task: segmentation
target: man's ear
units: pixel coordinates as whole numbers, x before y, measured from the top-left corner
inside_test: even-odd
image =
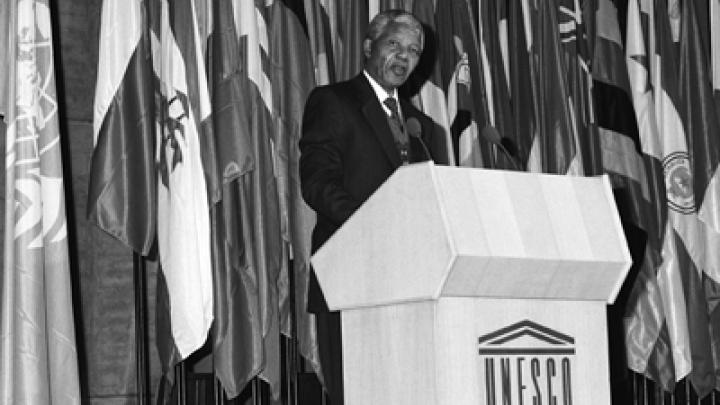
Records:
[[[372,40],[371,40],[367,38],[363,40],[363,51],[366,58],[369,58],[371,53],[372,44]]]

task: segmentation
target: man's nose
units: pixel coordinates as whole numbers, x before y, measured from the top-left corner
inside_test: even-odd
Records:
[[[409,52],[408,48],[404,47],[401,47],[399,52],[397,53],[397,57],[404,60],[408,60],[409,56]]]

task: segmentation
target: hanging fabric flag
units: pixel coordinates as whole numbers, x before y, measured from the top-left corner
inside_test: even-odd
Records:
[[[308,35],[312,52],[312,57],[315,81],[316,85],[325,85],[336,81],[335,71],[333,39],[332,31],[333,21],[330,17],[335,15],[329,12],[328,7],[320,2],[322,0],[305,0],[305,12],[307,20]]]
[[[618,11],[609,0],[600,0],[597,7],[593,66],[593,97],[595,105],[604,107],[596,110],[603,169],[611,178],[619,209],[637,268],[638,275],[626,305],[625,324],[625,342],[629,367],[637,372],[646,373],[666,388],[673,384],[672,358],[667,356],[657,361],[650,360],[652,352],[656,358],[669,353],[670,344],[664,324],[663,301],[658,285],[657,270],[660,265],[665,211],[662,166],[658,157],[657,127],[654,120],[652,97],[648,87],[647,61],[644,35],[637,3],[631,0],[628,8],[627,25],[627,62],[623,57],[623,48],[618,19]]]
[[[689,378],[700,398],[710,393],[715,386],[715,368],[712,351],[710,332],[718,333],[718,327],[710,324],[708,307],[714,300],[708,300],[707,293],[717,296],[720,286],[720,177],[717,171],[720,160],[720,143],[717,139],[720,130],[712,93],[710,66],[705,44],[706,40],[701,33],[694,2],[685,1],[681,4],[679,91],[679,110],[687,139],[687,156],[690,164],[689,178],[685,172],[685,166],[680,155],[667,156],[665,163],[671,209],[679,217],[675,227],[683,243],[679,248],[685,248],[692,266],[684,268],[683,283],[686,293],[692,360],[692,370]],[[692,211],[688,209],[691,201],[695,204]]]
[[[0,403],[25,405],[42,404],[81,404],[80,389],[72,300],[64,180],[53,55],[53,41],[50,8],[46,0],[13,0],[0,7],[7,14],[3,17],[9,24],[1,26],[8,46],[5,63],[8,68],[3,87],[9,92],[2,94],[7,131],[6,136],[4,264],[0,292]]]
[[[688,376],[697,389],[696,382],[704,379],[703,361],[696,362],[700,353],[709,354],[707,315],[704,303],[705,299],[695,258],[697,242],[697,228],[693,219],[696,208],[692,181],[693,173],[688,145],[687,111],[682,99],[687,96],[687,81],[678,71],[676,63],[678,59],[671,32],[671,23],[666,6],[656,7],[649,1],[643,1],[640,10],[641,21],[648,21],[647,41],[650,57],[650,82],[654,91],[654,110],[652,114],[656,121],[657,135],[641,133],[643,148],[663,163],[668,219],[663,231],[662,248],[662,263],[657,270],[657,283],[663,304],[664,320],[659,331],[658,345],[650,346],[645,344],[643,348],[650,350],[645,372],[652,376],[659,376],[661,384],[667,389],[672,389],[673,382]],[[655,317],[646,319],[645,325],[636,324],[636,330],[658,331]],[[642,54],[631,55],[628,63],[633,66],[632,60],[643,63]],[[634,95],[643,91],[638,85],[633,83]],[[631,363],[631,367],[643,364],[642,356],[637,356],[637,364]],[[639,117],[645,117],[643,108],[638,108]],[[669,346],[664,343],[666,330]],[[688,51],[686,46],[681,55],[686,55]],[[683,69],[687,69],[689,65],[682,63]],[[639,120],[642,129],[645,121]],[[648,353],[640,349],[637,353]],[[675,377],[668,382],[670,375]]]
[[[11,8],[16,6],[10,1],[6,1],[0,4],[0,27],[4,27],[0,31],[0,44],[4,44],[0,48],[0,60],[5,61],[10,61],[11,51],[10,46],[12,37],[11,32],[14,23],[11,18]],[[8,111],[9,78],[10,68],[10,63],[0,65],[0,116],[6,116]]]
[[[557,8],[555,0],[537,2],[537,8],[530,6],[531,24],[533,34],[532,55],[538,62],[534,67],[537,71],[536,75],[538,100],[537,104],[538,132],[532,147],[529,160],[531,165],[528,170],[559,174],[581,174],[582,167],[579,163],[576,131],[570,106],[570,95],[567,82],[568,76],[562,57],[557,18]],[[536,167],[532,162],[540,162],[540,167]]]
[[[709,0],[710,24],[710,48],[712,75],[712,81],[714,97],[719,117],[720,115],[720,0]]]
[[[493,167],[503,169],[511,169],[518,165],[517,148],[513,141],[515,131],[510,98],[509,83],[509,56],[507,32],[508,9],[505,4],[497,4],[493,2],[485,1],[480,3],[479,11],[480,15],[479,22],[480,54],[482,62],[481,73],[484,79],[484,90],[487,97],[488,121],[485,125],[490,125],[496,128],[501,137],[502,148],[497,145],[493,146],[495,154],[484,153],[485,167]],[[478,90],[473,90],[476,100],[482,105],[482,99],[477,98]],[[481,139],[481,143],[487,144],[487,139]]]
[[[304,201],[301,194],[299,172],[301,125],[305,101],[314,86],[312,56],[307,29],[307,23],[301,0],[284,0],[275,2],[272,7],[270,46],[271,71],[273,92],[273,120],[275,127],[275,153],[278,158],[278,178],[283,240],[289,246],[292,257],[292,276],[294,283],[294,308],[282,308],[283,332],[288,336],[292,329],[290,322],[294,322],[300,354],[308,361],[317,375],[321,376],[314,315],[307,311],[307,297],[310,269],[311,233],[315,223],[315,214]],[[284,311],[291,311],[294,315],[289,318]],[[288,291],[288,285],[279,291]]]
[[[709,0],[710,22],[710,49],[712,76],[713,97],[715,103],[716,117],[720,117],[720,0]],[[711,344],[713,352],[715,381],[715,389],[720,391],[720,304],[720,292],[714,283],[710,285],[706,285],[706,290],[710,317],[711,333]],[[707,196],[700,208],[700,213],[701,219],[707,223],[712,224],[712,221],[704,218],[713,210],[718,211],[720,204],[716,199],[708,199]],[[716,167],[713,179],[714,186],[711,188],[716,190],[718,181],[718,173]],[[710,226],[717,232],[720,226],[716,223]],[[710,194],[712,196],[715,191]]]
[[[201,138],[209,135],[210,104],[194,4],[191,0],[162,2],[160,18],[160,42],[155,67],[158,78],[160,98],[157,154],[159,175],[158,182],[158,249],[160,265],[167,288],[172,338],[180,359],[184,359],[204,344],[213,317],[212,266],[211,262],[208,193],[200,155]]]
[[[92,158],[88,194],[88,218],[104,230],[140,254],[147,256],[155,240],[156,225],[157,187],[155,163],[155,112],[150,44],[147,34],[147,16],[144,2],[140,0],[125,1],[105,0],[102,7],[98,64],[98,75],[94,103],[93,133],[95,146]]]
[[[224,359],[214,361],[216,375],[230,399],[237,396],[248,381],[256,375],[262,358],[261,345],[248,343],[259,341],[253,338],[261,327],[254,320],[255,302],[245,298],[244,258],[246,249],[237,191],[239,179],[254,170],[256,165],[250,133],[249,117],[250,112],[246,97],[248,88],[242,61],[237,33],[235,28],[232,2],[217,2],[212,9],[213,28],[209,40],[207,59],[209,63],[209,84],[211,99],[213,131],[203,149],[204,162],[209,184],[213,184],[216,192],[212,193],[211,222],[214,294],[215,303],[213,335],[213,357],[221,352]],[[235,339],[236,345],[228,344]]]
[[[514,132],[504,134],[516,145],[516,155],[522,168],[534,167],[539,168],[539,163],[532,166],[528,160],[533,141],[537,136],[538,119],[536,115],[537,89],[536,69],[531,54],[531,49],[533,42],[532,31],[530,27],[529,9],[528,0],[510,2],[508,13],[508,64],[510,95],[510,103]]]
[[[413,98],[413,102],[416,106],[433,120],[436,125],[436,135],[433,139],[434,144],[429,147],[434,151],[439,151],[436,156],[442,156],[441,163],[446,162],[451,165],[457,164],[455,149],[450,132],[450,125],[447,107],[446,84],[440,62],[440,49],[437,31],[435,11],[436,5],[434,0],[416,0],[413,4],[412,13],[427,27],[425,36],[423,52],[414,72],[410,77],[405,85],[417,94]]]
[[[594,72],[593,56],[590,52],[591,48],[588,33],[588,25],[585,20],[583,7],[580,0],[558,0],[558,21],[563,59],[568,75],[569,106],[575,135],[575,142],[578,147],[576,158],[578,166],[575,173],[588,176],[602,174],[602,160],[599,139],[594,114],[591,67]],[[587,0],[582,2],[585,8],[596,2]],[[599,7],[605,7],[604,1],[598,1]],[[595,13],[587,13],[591,17],[597,17]]]
[[[489,124],[489,113],[482,71],[484,67],[481,62],[477,28],[473,20],[474,14],[467,0],[458,0],[449,2],[440,2],[436,5],[435,20],[437,47],[435,57],[439,59],[438,68],[441,75],[442,88],[446,97],[449,131],[452,142],[453,161],[461,166],[474,167],[486,167],[490,161],[490,144],[485,140],[480,138],[480,130]]]
[[[327,12],[330,17],[333,46],[334,63],[336,68],[335,75],[336,81],[348,80],[360,73],[364,65],[363,43],[368,23],[376,14],[369,14],[368,0],[356,0],[352,1],[336,0],[322,0],[326,5]]]
[[[270,9],[261,1],[235,1],[231,13],[240,51],[237,63],[233,62],[242,82],[246,128],[239,128],[239,136],[246,138],[254,164],[252,168],[225,186],[222,202],[225,234],[233,244],[227,252],[231,283],[223,286],[224,290],[217,308],[226,308],[226,312],[219,314],[214,340],[213,355],[215,372],[229,398],[237,396],[251,379],[258,376],[268,383],[274,398],[278,398],[280,393],[280,319],[278,291],[283,263],[287,258],[282,241],[280,211],[276,176],[277,158],[274,153],[275,134],[272,119],[273,96],[270,79],[268,25]],[[216,24],[227,24],[227,20],[218,17]]]

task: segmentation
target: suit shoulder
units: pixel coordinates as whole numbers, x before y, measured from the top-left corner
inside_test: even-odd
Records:
[[[365,101],[368,95],[371,90],[369,84],[365,84],[365,79],[361,76],[357,76],[351,79],[331,84],[318,86],[309,94],[309,99],[328,100],[341,103],[348,103],[352,105],[362,105]]]
[[[341,82],[318,86],[313,89],[310,94],[310,97],[335,97],[342,98],[348,95],[352,94],[352,86],[349,81]]]

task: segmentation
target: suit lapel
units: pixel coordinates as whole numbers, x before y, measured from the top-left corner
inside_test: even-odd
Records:
[[[377,138],[390,161],[398,168],[401,164],[401,158],[393,137],[386,115],[369,83],[362,73],[354,79],[354,82],[361,105],[361,110],[365,118],[373,131],[373,135]]]

